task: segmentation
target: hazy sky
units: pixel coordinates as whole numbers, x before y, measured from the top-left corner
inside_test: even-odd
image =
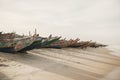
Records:
[[[83,40],[88,40],[92,39],[93,40],[97,40],[102,42],[106,41],[110,41],[114,40],[118,42],[120,41],[120,0],[0,0],[0,31],[8,32],[15,31],[18,33],[22,34],[23,33],[27,34],[28,32],[29,31],[34,32],[32,31],[36,28],[38,33],[39,33],[42,35],[46,36],[50,34],[59,35],[70,38],[74,38],[78,36],[79,37]]]

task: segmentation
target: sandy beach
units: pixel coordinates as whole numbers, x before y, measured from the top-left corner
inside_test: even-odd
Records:
[[[120,80],[120,0],[0,0],[0,35],[1,33],[0,40],[0,50],[5,51],[17,51],[31,50],[26,53],[8,53],[0,52],[0,80]],[[56,45],[50,47],[61,48],[63,49],[41,48],[42,47],[48,47],[54,42],[51,37],[62,37],[58,40],[59,44],[55,43]],[[65,47],[78,47],[85,48],[87,49],[74,48],[62,48]],[[102,47],[96,48],[99,45],[95,45],[95,43],[100,45],[103,44]],[[37,48],[40,47],[40,49],[36,49],[32,50],[30,49]],[[89,42],[93,42],[91,46]],[[93,46],[94,48],[88,48]],[[80,42],[81,43],[77,43],[77,41]],[[89,45],[89,47],[87,48],[86,47]]]
[[[95,48],[97,49],[91,48],[83,49],[83,50],[78,48],[78,49],[71,48],[57,49],[46,49],[42,48],[44,49],[36,49],[26,52],[29,54],[22,53],[12,54],[8,53],[4,53],[0,52],[0,80],[120,80],[120,57],[112,54],[110,53],[114,53],[113,51],[108,49],[109,48]]]

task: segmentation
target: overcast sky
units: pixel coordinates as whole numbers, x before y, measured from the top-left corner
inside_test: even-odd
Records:
[[[15,31],[18,33],[22,34],[23,33],[27,34],[28,32],[29,31],[34,32],[32,31],[36,28],[38,33],[44,36],[46,36],[50,34],[59,35],[70,38],[74,38],[78,36],[79,37],[83,40],[88,40],[93,39],[91,40],[106,41],[110,41],[114,40],[119,42],[120,40],[120,0],[0,0],[0,31],[8,32]]]

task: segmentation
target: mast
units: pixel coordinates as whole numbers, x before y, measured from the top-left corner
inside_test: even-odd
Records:
[[[37,33],[37,31],[35,27],[35,36]]]
[[[31,36],[31,32],[29,30],[29,36]]]

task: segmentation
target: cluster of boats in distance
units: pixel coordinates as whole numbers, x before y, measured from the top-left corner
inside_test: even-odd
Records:
[[[98,43],[90,41],[80,41],[80,39],[79,38],[75,39],[65,40],[67,39],[61,39],[61,35],[59,38],[58,36],[52,37],[52,35],[51,35],[48,37],[44,37],[38,36],[40,35],[36,33],[36,32],[35,30],[35,34],[31,36],[32,35],[27,36],[23,35],[19,35],[13,32],[9,33],[6,33],[0,32],[0,52],[7,52],[11,53],[20,52],[25,52],[29,50],[43,48],[54,48],[58,49],[70,47],[71,48],[78,48],[76,47],[83,48],[92,47],[94,48],[101,47],[105,47],[108,45],[105,45]]]

